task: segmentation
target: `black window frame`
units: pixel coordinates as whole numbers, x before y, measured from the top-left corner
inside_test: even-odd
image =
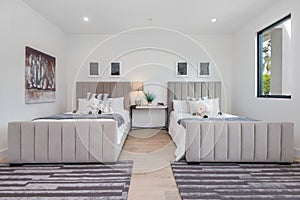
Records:
[[[261,59],[263,53],[262,52],[262,44],[263,44],[262,40],[263,36],[262,38],[264,32],[271,29],[284,22],[290,19],[292,19],[291,16],[291,14],[288,14],[288,15],[279,20],[275,22],[263,29],[258,32],[257,33],[257,97],[260,98],[278,98],[291,99],[291,95],[277,94],[263,94],[262,89],[262,80],[263,82],[261,70],[263,70]]]

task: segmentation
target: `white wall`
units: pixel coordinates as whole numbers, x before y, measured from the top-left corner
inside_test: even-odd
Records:
[[[193,80],[197,81],[204,80],[223,80],[225,87],[223,94],[224,103],[222,106],[223,110],[230,111],[231,83],[232,45],[231,36],[187,36],[171,31],[153,29],[140,30],[113,36],[95,35],[72,35],[68,37],[68,58],[69,62],[68,85],[68,109],[71,110],[75,109],[76,102],[75,95],[75,81],[140,81],[144,82],[144,90],[154,92],[156,97],[153,103],[160,102],[167,103],[167,91],[166,87],[168,81],[178,81]],[[141,126],[158,126],[164,124],[164,115],[158,112],[150,115],[148,113],[144,114],[135,113],[133,125],[137,123]],[[189,63],[189,74],[188,78],[180,78],[176,77],[175,65],[177,61],[181,61],[186,59]],[[197,78],[197,67],[200,61],[205,62],[210,62],[212,77],[204,79]],[[122,78],[113,78],[109,77],[109,62],[117,60],[122,62]],[[101,78],[88,78],[88,68],[90,60],[100,62]]]
[[[154,103],[158,101],[166,103],[166,88],[167,81],[203,80],[197,77],[197,67],[200,61],[206,62],[210,62],[212,76],[204,80],[224,80],[225,87],[224,96],[226,91],[226,104],[222,107],[230,112],[230,98],[231,76],[230,70],[232,62],[232,43],[231,36],[191,36],[195,41],[173,32],[161,32],[149,34],[146,29],[146,33],[133,33],[116,36],[102,43],[106,39],[113,36],[95,35],[72,35],[68,37],[68,58],[69,62],[68,85],[68,110],[75,109],[75,85],[76,81],[95,81],[99,80],[104,81],[127,81],[144,81],[145,90],[153,91],[157,96]],[[189,78],[180,78],[176,77],[175,68],[175,63],[180,60],[186,60],[190,62],[189,69]],[[108,69],[109,62],[115,60],[122,61],[122,78],[110,78]],[[88,78],[88,66],[90,61],[96,61],[100,62],[101,78]],[[73,108],[71,103],[73,101]]]
[[[286,121],[291,121],[295,123],[295,147],[300,148],[300,119],[297,112],[300,106],[300,89],[297,85],[297,76],[300,72],[300,62],[297,56],[300,52],[300,5],[298,0],[286,0],[276,5],[271,6],[257,18],[253,19],[235,34],[231,36],[211,36],[195,35],[191,36],[195,41],[185,36],[173,32],[153,30],[142,30],[128,34],[122,34],[115,37],[107,35],[65,35],[62,31],[24,3],[20,0],[1,0],[0,5],[0,47],[1,68],[0,79],[1,110],[0,123],[0,159],[4,156],[7,145],[7,122],[14,120],[29,120],[37,116],[45,115],[62,112],[74,108],[74,86],[75,81],[116,80],[143,81],[145,85],[145,90],[152,90],[157,96],[156,101],[166,102],[165,86],[167,81],[176,80],[201,80],[196,75],[195,67],[201,61],[209,61],[212,69],[212,77],[208,80],[222,80],[224,84],[224,89],[223,93],[225,101],[222,110],[236,114],[265,120]],[[290,88],[292,99],[256,99],[256,62],[255,58],[256,32],[275,21],[292,12],[292,68],[289,74],[289,79],[294,83]],[[27,45],[56,57],[56,64],[57,98],[55,103],[25,105],[24,81],[25,47]],[[108,78],[107,64],[114,59],[122,61],[123,65],[123,78]],[[185,59],[190,62],[189,78],[176,78],[175,73],[175,61]],[[101,66],[101,72],[103,76],[99,79],[88,78],[88,61],[99,61]],[[101,44],[107,38],[111,39]]]
[[[300,99],[300,87],[297,81],[300,73],[300,60],[298,59],[300,52],[300,4],[298,0],[286,0],[275,5],[271,6],[257,17],[253,19],[233,36],[233,53],[232,84],[232,110],[234,114],[265,120],[284,121],[290,121],[295,123],[295,147],[300,148],[300,119],[299,115]],[[290,81],[293,83],[290,89],[292,96],[292,100],[282,99],[268,99],[256,98],[256,45],[256,33],[269,25],[290,13],[292,14],[292,50],[291,59]]]
[[[0,87],[1,102],[0,107],[1,112],[0,119],[0,160],[5,155],[7,144],[7,122],[17,120],[29,120],[35,117],[55,113],[66,111],[66,81],[65,76],[66,72],[65,51],[66,38],[64,33],[46,20],[39,14],[25,4],[20,0],[0,0],[0,22],[1,26],[0,37],[0,56],[1,60]],[[25,105],[25,46],[29,46],[53,56],[56,57],[56,80],[57,84],[56,103],[35,104]]]

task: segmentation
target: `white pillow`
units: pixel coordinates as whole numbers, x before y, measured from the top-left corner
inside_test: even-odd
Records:
[[[109,104],[112,109],[113,112],[118,113],[123,111],[124,109],[124,97],[121,97],[117,98],[108,98],[108,100]]]
[[[85,99],[78,99],[78,109],[76,113],[79,114],[88,114],[91,110],[89,106],[89,100]]]
[[[202,96],[202,100],[205,101],[209,99],[208,96],[204,96],[203,98]]]
[[[191,101],[187,102],[189,103],[189,110],[191,114],[197,113],[198,111],[198,107],[199,101]]]
[[[189,109],[187,101],[183,100],[173,100],[173,108],[174,112],[179,113],[189,113]]]
[[[209,108],[210,108],[208,114],[209,117],[216,117],[220,111],[219,102],[219,98],[214,98],[216,99],[208,99],[204,101],[204,102],[208,104]]]

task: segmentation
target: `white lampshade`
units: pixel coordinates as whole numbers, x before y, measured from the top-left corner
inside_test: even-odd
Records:
[[[143,86],[143,82],[135,81],[137,82],[132,82],[132,91],[143,91],[144,90]]]

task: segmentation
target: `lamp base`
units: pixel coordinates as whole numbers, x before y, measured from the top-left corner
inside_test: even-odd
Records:
[[[142,100],[138,97],[135,99],[135,103],[137,106],[141,106],[141,104]]]

